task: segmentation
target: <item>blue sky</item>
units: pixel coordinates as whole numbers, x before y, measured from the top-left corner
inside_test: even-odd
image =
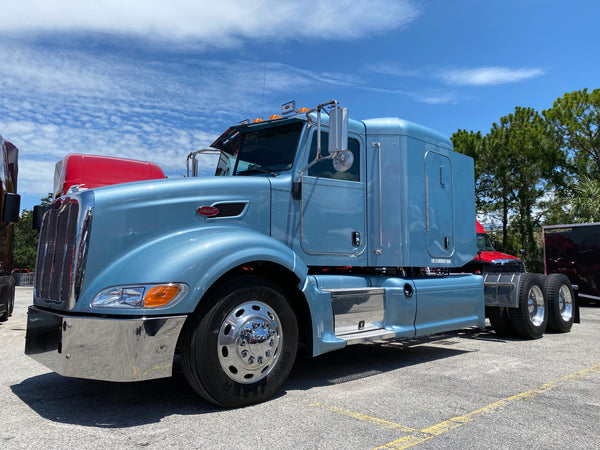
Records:
[[[281,104],[294,99],[298,106],[312,107],[333,97],[349,109],[352,118],[399,117],[420,123],[449,136],[458,129],[488,132],[493,123],[522,105],[544,110],[567,91],[598,88],[599,71],[597,19],[600,15],[600,1],[509,0],[499,1],[453,0],[319,0],[315,1],[261,0],[246,1],[162,0],[21,0],[2,4],[3,25],[0,32],[0,133],[20,149],[19,189],[23,208],[29,209],[52,189],[54,164],[68,153],[93,153],[154,161],[171,177],[184,175],[186,154],[207,146],[232,123],[279,113]]]

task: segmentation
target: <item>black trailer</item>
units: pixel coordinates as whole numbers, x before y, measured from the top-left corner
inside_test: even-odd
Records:
[[[543,227],[544,251],[545,274],[561,273],[567,276],[576,290],[580,299],[600,302],[600,222],[594,223],[559,225]]]

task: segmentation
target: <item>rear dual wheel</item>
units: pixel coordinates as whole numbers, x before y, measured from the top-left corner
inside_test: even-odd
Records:
[[[497,335],[503,337],[515,337],[515,331],[511,323],[510,319],[508,315],[508,308],[504,307],[487,307],[487,315],[490,321],[492,327]]]
[[[296,355],[298,339],[298,328],[294,312],[285,295],[278,286],[266,279],[255,276],[244,276],[229,280],[211,291],[204,300],[209,309],[194,314],[186,325],[181,340],[181,358],[183,371],[190,385],[205,399],[224,407],[239,407],[264,401],[272,396],[283,384],[291,371]]]
[[[575,309],[574,294],[569,278],[562,274],[551,274],[546,277],[544,287],[549,316],[548,325],[548,330],[562,333],[569,332],[574,322],[574,315]]]
[[[513,329],[518,336],[527,339],[536,339],[542,337],[546,329],[548,322],[548,310],[544,295],[544,284],[539,276],[531,273],[523,273],[520,278],[519,287],[518,308],[507,308],[507,314]]]

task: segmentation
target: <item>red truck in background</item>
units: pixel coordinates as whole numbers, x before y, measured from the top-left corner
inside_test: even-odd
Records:
[[[6,321],[12,313],[14,308],[15,280],[12,274],[13,258],[14,222],[18,221],[20,210],[20,197],[17,193],[18,159],[18,150],[11,142],[4,140],[0,135],[0,322]]]
[[[66,194],[71,190],[80,190],[97,188],[110,185],[138,181],[167,178],[158,164],[150,162],[116,157],[85,154],[68,154],[55,165],[53,192],[53,198],[57,198]],[[41,226],[42,217],[48,206],[36,205],[33,209],[33,228],[39,230]]]
[[[545,274],[552,274],[557,273],[566,275],[574,287],[579,298],[596,302],[600,301],[600,222],[594,223],[572,224],[549,226],[543,226],[544,258]]]
[[[493,243],[490,237],[483,226],[476,220],[477,246],[477,256],[463,268],[467,272],[480,274],[485,271],[504,272],[520,273],[525,272],[525,266],[523,260],[517,257],[497,251],[497,244]]]
[[[115,184],[137,181],[165,178],[165,174],[158,165],[150,162],[106,156],[83,154],[68,154],[65,158],[57,163],[55,167],[53,197],[57,198],[67,193],[71,187],[77,186],[81,189],[90,189]]]

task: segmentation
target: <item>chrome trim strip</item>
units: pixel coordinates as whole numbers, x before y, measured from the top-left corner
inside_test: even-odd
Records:
[[[372,145],[377,148],[378,156],[378,180],[379,178],[378,187],[378,197],[379,209],[378,213],[379,217],[379,248],[373,252],[377,255],[382,255],[383,245],[383,237],[382,214],[382,167],[381,142],[374,142]]]
[[[587,298],[595,300],[600,300],[600,297],[594,296],[591,295],[578,293],[579,298],[580,297]]]

